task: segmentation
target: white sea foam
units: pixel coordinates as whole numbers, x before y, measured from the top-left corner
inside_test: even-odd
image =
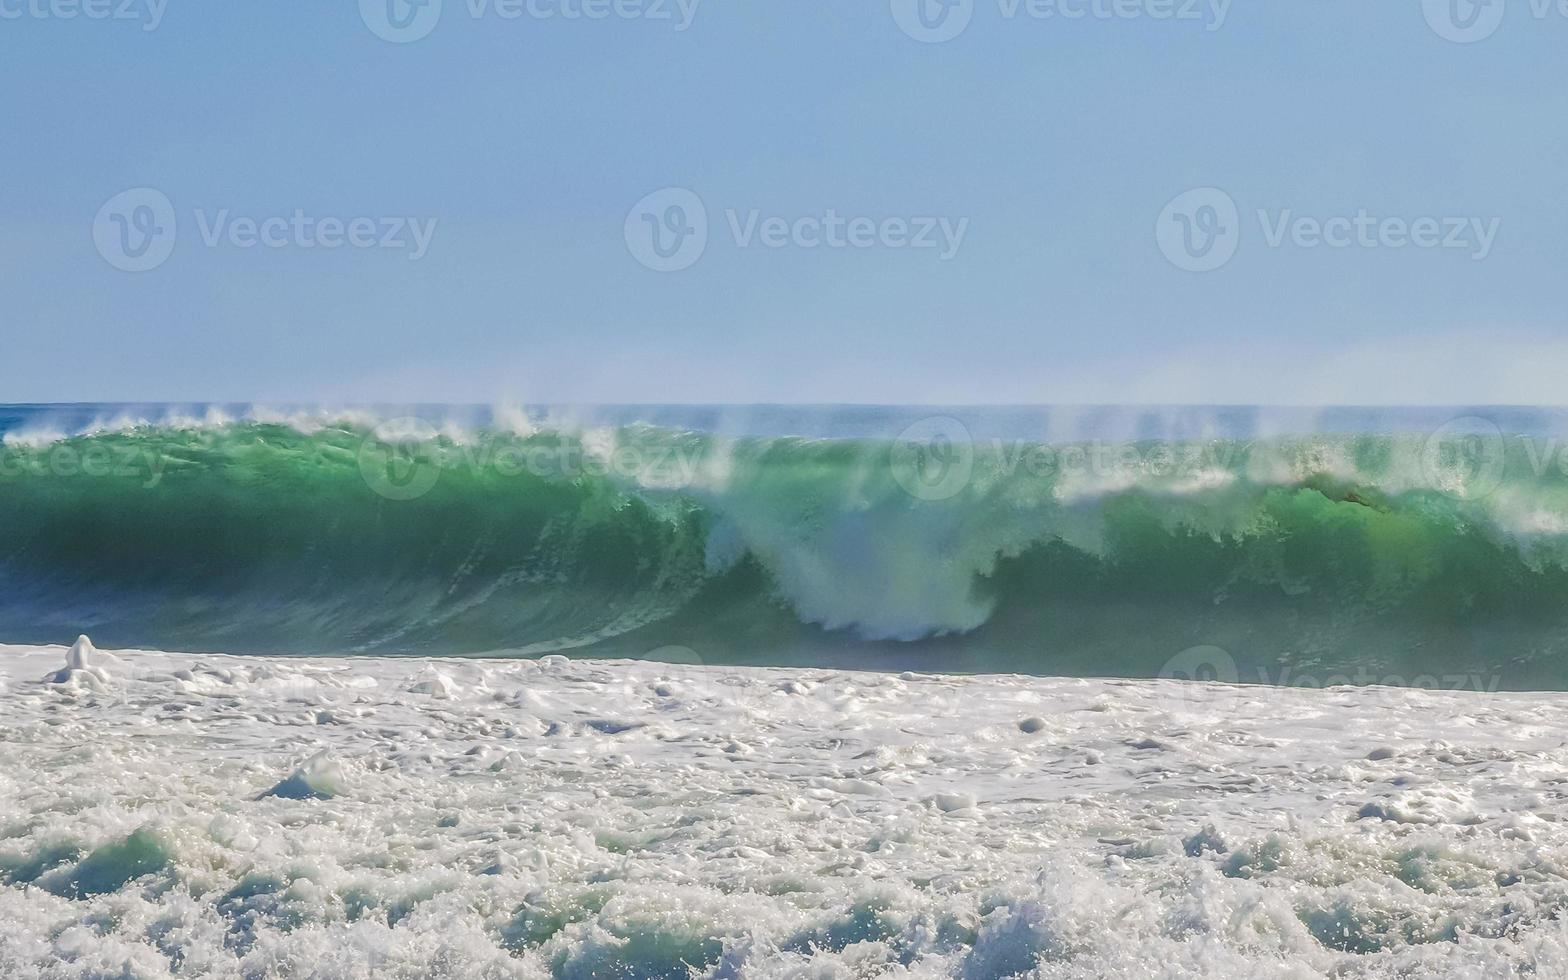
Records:
[[[59,428],[46,424],[39,424],[34,426],[14,431],[9,431],[0,436],[0,443],[7,447],[22,447],[32,449],[38,449],[64,440],[69,437]]]
[[[0,648],[0,977],[484,977],[695,976],[800,977],[1485,977],[1568,973],[1568,826],[1559,817],[1568,761],[1561,719],[1568,697],[1349,689],[1282,690],[1142,682],[878,674],[621,662],[233,658],[132,651],[96,655],[86,648]],[[60,667],[102,672],[104,686],[53,684]]]
[[[501,404],[492,409],[492,424],[498,431],[519,437],[527,437],[535,434],[540,428],[529,416],[524,408],[513,404]]]

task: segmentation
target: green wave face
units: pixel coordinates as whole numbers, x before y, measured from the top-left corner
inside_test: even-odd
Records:
[[[1152,676],[1182,668],[1194,647],[1223,651],[1210,665],[1223,680],[1434,681],[1445,686],[1568,687],[1568,484],[1555,445],[1478,430],[1427,436],[1319,436],[1249,442],[1073,444],[956,441],[936,431],[900,441],[730,438],[643,426],[566,431],[451,429],[347,419],[311,427],[254,421],[148,427],[31,442],[7,437],[0,476],[0,638],[56,642],[89,631],[102,645],[264,653],[571,653],[636,657],[677,647],[704,661]]]

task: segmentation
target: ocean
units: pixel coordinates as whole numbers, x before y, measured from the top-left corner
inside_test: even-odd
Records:
[[[1568,602],[1568,412],[1530,409],[1041,408],[74,405],[0,408],[0,977],[11,978],[664,978],[1489,978],[1568,975]]]
[[[80,405],[0,407],[0,505],[7,531],[0,553],[0,638],[68,644],[80,631],[113,645],[228,653],[664,657],[690,662],[1134,677],[1167,675],[1193,647],[1224,652],[1210,668],[1218,679],[1247,682],[1461,683],[1520,690],[1568,688],[1568,413],[1558,409],[970,408],[845,407],[381,408],[335,412],[301,407]]]

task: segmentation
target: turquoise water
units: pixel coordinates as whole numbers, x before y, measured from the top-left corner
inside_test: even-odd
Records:
[[[0,640],[60,643],[88,631],[100,645],[250,653],[536,654],[1111,676],[1161,676],[1195,646],[1223,651],[1221,678],[1294,684],[1336,680],[1511,688],[1568,688],[1568,483],[1562,411],[1518,409],[1152,409],[684,408],[256,410],[242,406],[0,406]]]

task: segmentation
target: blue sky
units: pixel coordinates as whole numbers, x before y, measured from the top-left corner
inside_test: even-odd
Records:
[[[532,8],[443,0],[438,15],[391,0],[427,37],[392,43],[380,3],[242,4],[114,0],[109,17],[66,16],[83,0],[0,0],[0,401],[155,399],[365,401],[1562,403],[1568,366],[1568,16],[1519,0],[1457,42],[1443,0],[1215,3],[1180,0],[964,0],[928,44],[902,29],[915,0],[834,3],[628,0],[579,18],[583,0],[533,0]],[[666,218],[669,187],[692,194],[706,212],[706,247],[678,271],[649,269],[635,231]],[[1164,253],[1181,221],[1166,205],[1203,187],[1186,220],[1224,218],[1223,265],[1193,272]],[[129,252],[155,238],[173,247],[147,271],[121,271]],[[1452,247],[1412,245],[1410,229],[1424,220]],[[110,200],[144,187],[167,199],[172,225],[142,197]],[[1321,243],[1324,228],[1345,232],[1359,216],[1368,234]]]

